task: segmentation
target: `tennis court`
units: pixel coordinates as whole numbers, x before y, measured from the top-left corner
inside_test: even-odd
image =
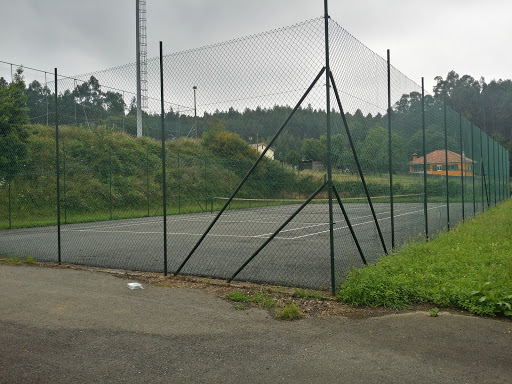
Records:
[[[307,206],[243,269],[236,279],[267,283],[314,287],[330,286],[330,265],[328,204],[315,203]],[[102,267],[162,272],[163,268],[163,217],[150,217],[134,219],[63,225],[61,229],[62,262]],[[272,235],[299,206],[298,204],[281,205],[226,210],[184,267],[182,273],[208,277],[228,278]],[[187,256],[217,214],[211,213],[188,214],[167,216],[168,272],[173,273]],[[35,260],[57,261],[57,227],[45,227],[1,231],[0,255],[32,256]],[[347,213],[365,256],[369,262],[374,262],[383,252],[374,221],[366,204],[345,204]],[[336,274],[339,280],[350,268],[362,266],[362,261],[340,209],[334,205],[334,261]],[[423,203],[396,203],[394,208],[396,240],[399,245],[424,234],[424,218]],[[428,203],[430,232],[440,231],[446,224],[446,205],[439,203]],[[391,235],[389,203],[376,203],[375,209],[388,249]],[[450,208],[452,217],[458,208],[454,203]]]

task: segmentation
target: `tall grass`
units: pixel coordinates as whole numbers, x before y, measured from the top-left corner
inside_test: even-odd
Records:
[[[499,314],[512,316],[512,199],[473,219],[460,225],[448,233],[443,233],[430,242],[417,242],[408,245],[396,253],[383,258],[376,264],[357,270],[353,270],[340,287],[338,299],[346,303],[356,305],[381,306],[400,309],[415,303],[432,303],[439,306],[459,307],[479,315],[493,316]]]

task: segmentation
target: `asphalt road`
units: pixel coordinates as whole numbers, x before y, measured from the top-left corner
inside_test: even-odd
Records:
[[[442,312],[435,319],[424,312],[409,313],[370,318],[315,317],[293,322],[276,321],[267,311],[258,309],[235,310],[233,305],[200,289],[166,288],[144,285],[144,290],[129,290],[126,280],[99,273],[64,269],[0,266],[0,383],[226,383],[329,383],[510,383],[512,375],[512,322],[466,316]]]
[[[242,280],[267,283],[318,288],[330,286],[331,272],[331,258],[329,244],[328,210],[326,204],[310,204],[285,227],[247,266],[237,277]],[[61,225],[62,262],[102,267],[162,272],[164,268],[163,221],[162,216],[137,219]],[[183,268],[182,273],[221,278],[230,278],[238,269],[278,228],[300,205],[275,206],[226,211]],[[176,271],[214,218],[216,214],[204,213],[167,216],[167,268],[170,273]],[[57,261],[57,231],[55,227],[0,231],[0,255],[31,256],[40,261]],[[334,206],[334,264],[337,283],[353,267],[362,266],[362,259],[339,207]],[[373,263],[384,251],[370,209],[366,204],[346,204],[348,215],[366,260]],[[424,204],[410,203],[396,203],[394,208],[396,244],[401,244],[424,235]],[[446,227],[447,214],[446,205],[439,203],[428,203],[429,231],[431,235]],[[391,225],[389,204],[375,204],[375,209],[387,250],[391,249]],[[461,204],[451,204],[450,217],[452,223],[457,223],[462,217]],[[473,207],[466,206],[468,213]]]

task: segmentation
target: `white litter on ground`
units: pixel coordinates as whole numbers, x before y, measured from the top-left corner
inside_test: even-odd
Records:
[[[127,285],[129,289],[133,290],[136,289],[144,289],[140,283],[128,283]]]

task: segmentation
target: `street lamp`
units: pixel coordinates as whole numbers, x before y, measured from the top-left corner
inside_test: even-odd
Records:
[[[194,98],[194,122],[195,132],[195,136],[196,140],[198,138],[197,125],[197,116],[196,99],[196,94],[197,86],[193,86]]]

